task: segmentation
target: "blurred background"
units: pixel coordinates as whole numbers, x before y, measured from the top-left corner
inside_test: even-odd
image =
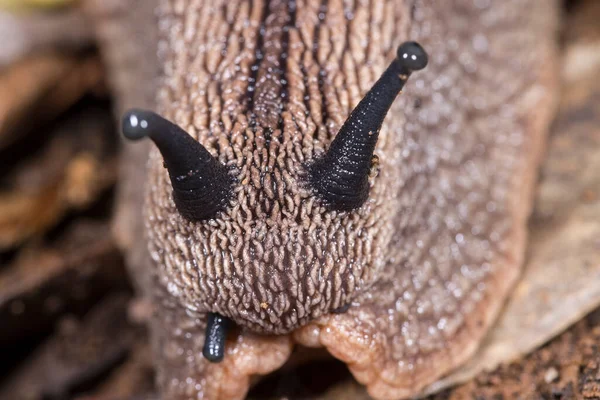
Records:
[[[118,139],[113,112],[113,98],[107,84],[105,64],[99,54],[86,0],[0,0],[0,399],[155,399],[152,368],[144,323],[147,313],[143,304],[136,301],[119,252],[109,229],[118,174]],[[541,236],[555,230],[560,210],[583,208],[591,215],[600,215],[596,189],[600,187],[594,160],[600,160],[600,0],[576,0],[563,2],[560,37],[562,93],[561,102],[552,130],[548,157],[542,169],[542,185],[531,228]],[[568,330],[532,354],[489,373],[482,373],[465,384],[436,395],[434,399],[489,398],[600,398],[600,311],[594,311]],[[317,361],[308,365],[287,367],[253,387],[249,398],[309,398],[313,399],[368,398],[350,377],[343,364],[333,361]]]

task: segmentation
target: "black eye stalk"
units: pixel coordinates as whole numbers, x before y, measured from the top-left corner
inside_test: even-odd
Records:
[[[174,202],[180,214],[187,219],[193,221],[199,221],[212,218],[225,207],[232,194],[233,178],[229,175],[227,167],[214,158],[201,144],[178,126],[150,111],[133,109],[126,112],[122,120],[122,130],[125,137],[131,140],[137,140],[148,137],[155,143],[162,155],[171,180]]]
[[[308,166],[310,183],[317,193],[332,210],[348,211],[358,208],[367,200],[369,192],[369,177],[371,162],[381,126],[387,113],[393,102],[402,89],[411,73],[426,68],[428,57],[424,49],[417,42],[406,42],[397,48],[397,57],[390,65],[352,112],[339,131],[325,154]]]

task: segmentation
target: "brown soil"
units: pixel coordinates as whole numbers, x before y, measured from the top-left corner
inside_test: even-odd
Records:
[[[470,398],[481,399],[600,399],[600,353],[598,347],[600,343],[600,310],[596,310],[563,334],[530,355],[514,363],[503,365],[493,372],[481,374],[468,383],[428,398],[432,400],[449,399],[453,400]]]

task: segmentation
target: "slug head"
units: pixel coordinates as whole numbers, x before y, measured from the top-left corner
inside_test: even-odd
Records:
[[[409,42],[399,47],[396,58],[349,116],[335,137],[309,133],[290,111],[294,100],[292,90],[280,118],[274,121],[268,117],[272,107],[264,102],[273,88],[266,83],[256,87],[253,103],[246,112],[230,116],[223,110],[221,117],[230,121],[225,128],[207,129],[194,121],[201,120],[206,114],[181,121],[190,134],[166,119],[148,111],[132,110],[123,119],[123,134],[132,141],[147,136],[157,144],[150,157],[150,179],[145,207],[147,235],[157,281],[190,313],[210,313],[213,319],[225,318],[259,333],[281,334],[289,332],[324,314],[345,308],[356,295],[370,286],[389,258],[387,247],[394,230],[393,223],[398,211],[393,194],[399,189],[393,171],[398,161],[382,163],[382,174],[374,180],[372,172],[374,153],[385,116],[412,71],[426,67],[427,55],[417,43]],[[223,354],[215,350],[221,348],[224,332],[217,323],[210,328],[220,333],[204,347],[209,359],[220,360]],[[400,138],[387,138],[381,149],[384,154],[396,151]],[[167,119],[178,111],[175,100],[173,108],[165,110]],[[323,125],[314,132],[326,131]]]

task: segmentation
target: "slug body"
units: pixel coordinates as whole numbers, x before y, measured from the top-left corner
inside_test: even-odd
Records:
[[[436,2],[432,0],[344,1],[191,1],[159,0],[150,26],[157,29],[155,45],[157,81],[136,82],[151,94],[142,99],[126,93],[122,105],[150,108],[194,138],[213,159],[211,180],[201,186],[206,208],[182,199],[163,147],[151,146],[147,165],[141,157],[132,157],[129,184],[145,176],[144,195],[130,195],[129,209],[142,210],[143,226],[132,222],[128,242],[133,276],[157,309],[151,326],[160,387],[164,398],[244,398],[252,375],[269,373],[286,362],[294,343],[325,348],[345,362],[373,397],[383,399],[408,397],[465,361],[474,352],[518,275],[523,258],[526,225],[534,179],[550,113],[553,83],[551,69],[554,2],[506,0]],[[368,131],[358,150],[341,144],[344,122],[396,55],[396,47],[406,40],[418,40],[429,53],[429,66],[411,77],[403,94],[396,99],[383,123]],[[343,167],[346,155],[368,154],[350,162],[357,171]]]

